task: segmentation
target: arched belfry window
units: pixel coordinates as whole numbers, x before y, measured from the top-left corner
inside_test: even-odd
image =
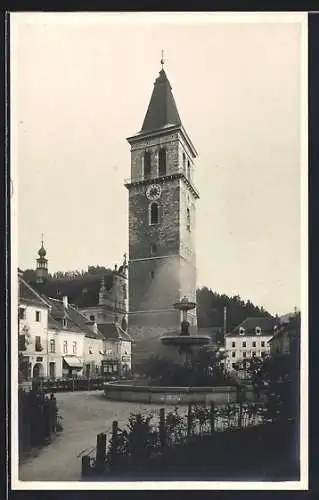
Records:
[[[157,202],[152,202],[149,207],[149,224],[158,224],[159,222],[159,206]]]
[[[190,210],[191,209],[187,208],[186,222],[187,226],[187,230],[190,231],[191,227],[191,221]]]
[[[144,178],[149,178],[151,175],[151,154],[149,151],[145,151],[144,153],[143,162],[144,174]]]
[[[158,155],[159,169],[159,176],[163,176],[166,175],[166,150],[165,148],[161,148],[159,151]]]

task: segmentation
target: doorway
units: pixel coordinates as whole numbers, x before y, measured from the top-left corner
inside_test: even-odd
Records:
[[[33,368],[33,378],[38,378],[43,377],[43,365],[40,363],[36,363]]]
[[[55,377],[55,362],[50,362],[49,365],[49,377],[52,379],[56,378]]]

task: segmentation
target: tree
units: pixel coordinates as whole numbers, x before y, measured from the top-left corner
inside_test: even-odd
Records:
[[[232,297],[214,292],[206,287],[203,287],[197,290],[197,319],[199,327],[223,326],[224,308],[225,306],[227,309],[227,327],[228,331],[234,330],[234,328],[248,317],[265,316],[269,318],[270,314],[262,308],[256,306],[249,300],[246,302],[241,299],[239,295]]]

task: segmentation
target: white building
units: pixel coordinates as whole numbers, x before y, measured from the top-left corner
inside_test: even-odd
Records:
[[[92,377],[103,374],[111,373],[116,376],[128,375],[131,371],[131,340],[128,334],[116,323],[104,323],[98,327],[96,323],[90,320],[64,297],[60,300],[47,297],[38,293],[19,275],[19,310],[18,314],[19,330],[19,361],[20,379],[27,380],[36,377],[62,378],[75,375]]]
[[[21,276],[18,276],[19,294],[18,326],[19,344],[19,365],[20,377],[28,380],[33,377],[46,377],[48,372],[48,322],[49,306],[46,302],[29,284],[25,282]]]
[[[128,334],[128,333],[121,329],[119,325],[115,323],[106,323],[98,326],[99,331],[101,332],[104,338],[104,348],[105,356],[103,362],[103,374],[112,374],[115,376],[125,376],[130,374],[131,370],[131,350],[132,340]]]
[[[225,335],[225,347],[227,355],[226,362],[226,368],[229,370],[233,369],[238,365],[243,368],[246,368],[251,358],[254,357],[260,358],[270,353],[270,347],[268,342],[273,336],[276,329],[276,320],[272,317],[251,317],[242,322],[234,331]]]
[[[72,305],[68,303],[68,298],[64,296],[62,300],[46,298],[47,303],[50,304],[49,324],[48,328],[49,332],[49,368],[48,372],[50,377],[55,378],[59,378],[63,376],[81,375],[88,376],[95,376],[100,374],[102,365],[104,342],[103,336],[99,333],[95,324],[91,322],[79,311]]]

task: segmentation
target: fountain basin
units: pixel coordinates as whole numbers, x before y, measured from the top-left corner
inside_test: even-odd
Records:
[[[104,395],[107,400],[111,400],[131,402],[136,402],[152,404],[185,405],[190,403],[205,404],[213,403],[219,404],[236,403],[238,394],[236,386],[229,385],[214,387],[176,387],[144,386],[121,384],[114,382],[104,383]]]

